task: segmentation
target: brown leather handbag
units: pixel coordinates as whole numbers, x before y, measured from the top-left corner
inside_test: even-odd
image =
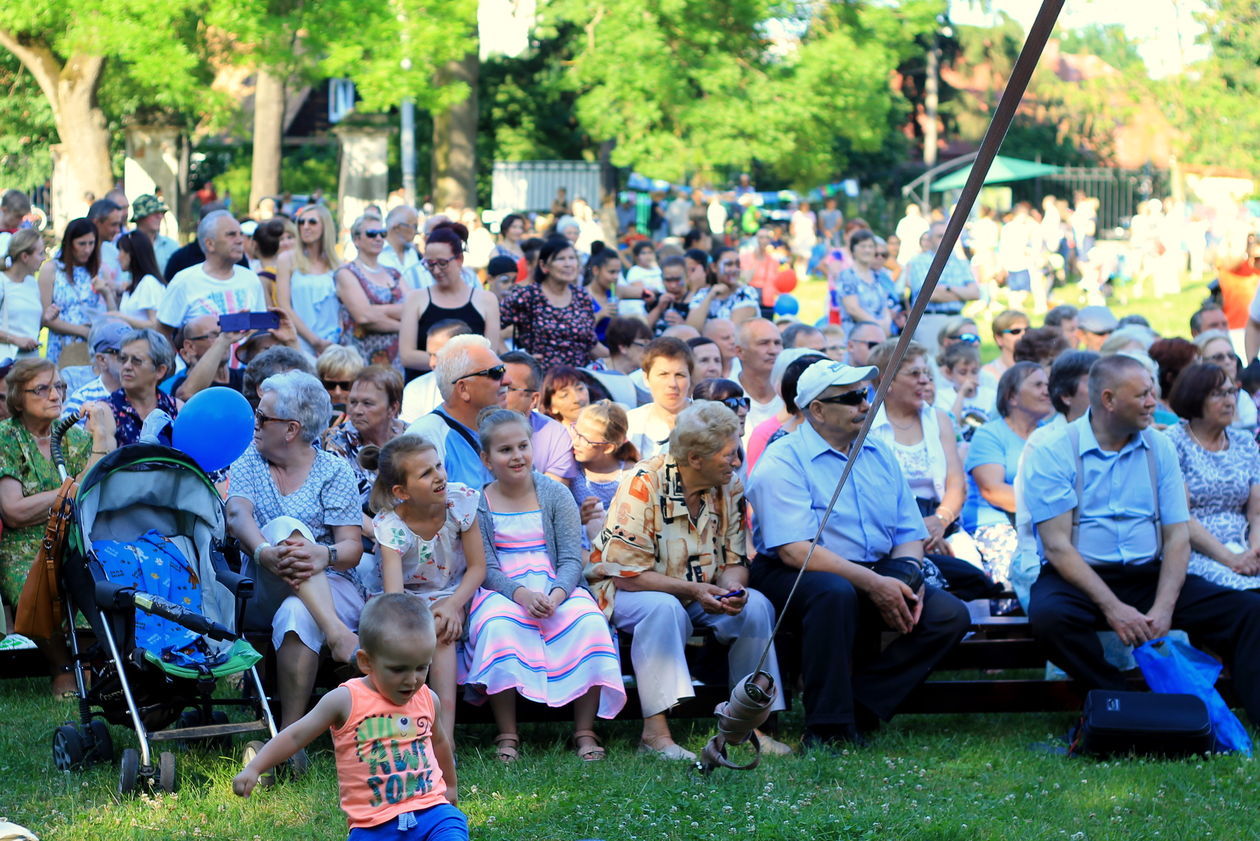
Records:
[[[16,632],[34,639],[49,639],[62,632],[64,624],[63,607],[59,592],[58,576],[63,548],[73,517],[73,504],[78,488],[77,482],[71,477],[64,480],[51,507],[44,537],[21,591],[16,609],[14,628]]]

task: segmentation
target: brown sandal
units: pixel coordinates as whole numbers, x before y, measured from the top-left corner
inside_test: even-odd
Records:
[[[520,738],[516,733],[500,734],[494,738],[493,742],[495,746],[495,758],[505,764],[510,764],[516,761],[519,757]]]
[[[601,761],[606,758],[606,751],[595,732],[591,730],[576,730],[572,738],[576,753],[580,760],[586,762]],[[589,739],[591,743],[584,747],[580,742],[584,739]]]

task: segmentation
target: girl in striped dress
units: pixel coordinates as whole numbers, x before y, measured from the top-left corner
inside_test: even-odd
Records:
[[[606,753],[592,729],[595,717],[613,718],[626,702],[620,666],[607,622],[584,584],[579,511],[566,487],[534,471],[530,425],[520,414],[506,410],[496,410],[483,417],[479,430],[483,459],[496,479],[484,488],[479,512],[487,563],[486,583],[473,599],[466,644],[467,686],[488,696],[500,734],[495,738],[496,758],[507,763],[517,759],[520,742],[516,726],[516,692],[532,701],[556,707],[574,703],[574,745],[580,760],[602,760]]]

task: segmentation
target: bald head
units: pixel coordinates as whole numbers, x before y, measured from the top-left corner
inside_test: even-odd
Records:
[[[1131,378],[1144,376],[1149,378],[1149,371],[1139,360],[1120,353],[1100,358],[1090,369],[1088,385],[1091,407],[1098,411],[1103,411],[1103,394],[1107,391],[1114,392],[1121,383]]]
[[[731,320],[724,318],[714,318],[707,321],[704,326],[702,335],[714,341],[718,346],[725,363],[737,355],[737,346],[735,338],[735,325]]]

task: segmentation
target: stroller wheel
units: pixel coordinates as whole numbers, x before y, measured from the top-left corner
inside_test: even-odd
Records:
[[[242,765],[248,765],[263,748],[264,743],[257,740],[251,740],[246,745],[242,754]],[[273,769],[259,777],[259,785],[266,787],[270,787],[274,785],[276,781],[275,771]]]
[[[177,786],[175,759],[174,754],[170,752],[163,752],[159,755],[158,772],[158,785],[161,790],[168,793],[175,793]]]
[[[55,767],[60,771],[79,770],[84,766],[85,752],[83,740],[78,730],[72,725],[62,725],[55,730],[53,741],[53,758]]]
[[[107,724],[99,719],[93,719],[85,729],[85,741],[91,745],[87,758],[90,763],[112,763],[114,756],[114,752],[111,735]]]
[[[118,791],[121,797],[132,794],[136,791],[139,780],[139,754],[137,750],[129,748],[122,752],[120,760],[119,780]]]

